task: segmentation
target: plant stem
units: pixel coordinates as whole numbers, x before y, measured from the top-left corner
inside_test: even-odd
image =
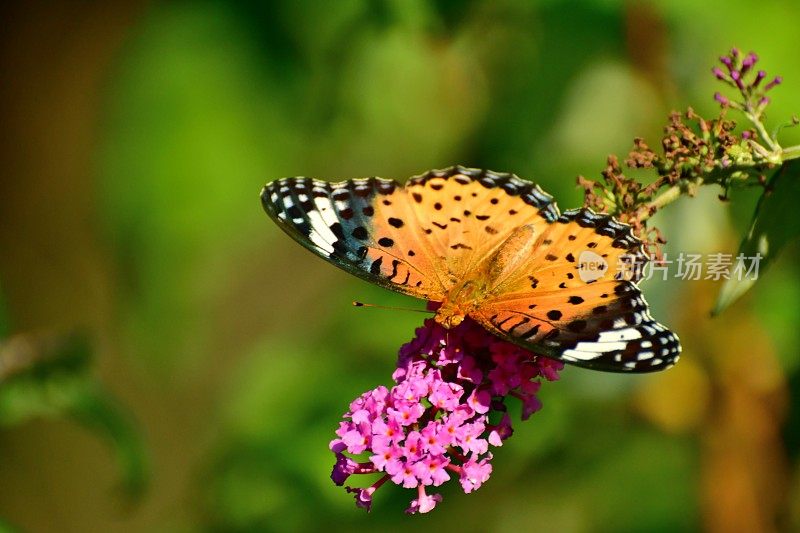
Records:
[[[767,144],[773,153],[780,153],[781,148],[777,142],[769,135],[760,118],[759,114],[753,109],[751,104],[747,102],[744,112],[745,115],[756,128],[763,141]]]
[[[800,158],[800,145],[796,145],[786,148],[782,149],[781,154],[781,159],[784,161]]]
[[[675,185],[671,186],[659,194],[651,201],[645,204],[646,209],[639,219],[643,221],[649,219],[651,215],[656,211],[680,198],[683,194],[688,193],[692,194],[704,181],[703,178],[697,178],[692,181],[683,181]]]

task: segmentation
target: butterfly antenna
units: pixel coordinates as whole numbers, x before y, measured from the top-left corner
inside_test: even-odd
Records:
[[[352,305],[356,307],[367,307],[380,309],[391,310],[403,311],[424,313],[431,314],[435,314],[435,311],[431,311],[423,309],[414,309],[381,305],[361,302],[359,301],[353,301]]]

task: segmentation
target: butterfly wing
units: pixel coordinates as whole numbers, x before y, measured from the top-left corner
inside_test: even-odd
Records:
[[[267,184],[261,194],[264,209],[286,233],[310,250],[355,275],[384,287],[431,301],[442,301],[456,282],[462,279],[498,247],[518,225],[533,224],[543,231],[559,214],[551,198],[535,185],[513,175],[453,166],[446,170],[432,171],[409,180],[405,186],[380,178],[357,179],[334,183],[306,178],[286,178]]]
[[[633,236],[630,228],[605,215],[598,215],[587,209],[567,211],[543,233],[527,262],[498,283],[491,291],[493,295],[471,316],[491,331],[529,349],[583,367],[615,372],[648,372],[667,368],[676,362],[681,351],[678,337],[650,316],[648,306],[636,284],[646,259],[640,242]]]
[[[441,298],[444,290],[428,257],[418,253],[420,235],[410,224],[401,238],[395,230],[394,217],[376,215],[382,208],[391,207],[395,215],[406,218],[409,206],[403,188],[396,182],[379,178],[357,179],[334,183],[301,177],[279,179],[266,185],[261,194],[262,204],[266,212],[282,230],[306,248],[352,274],[384,287],[421,298],[434,299]],[[390,229],[379,234],[376,227],[382,224]]]

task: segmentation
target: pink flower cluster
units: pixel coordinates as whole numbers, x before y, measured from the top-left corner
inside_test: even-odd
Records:
[[[396,384],[391,389],[381,386],[365,393],[352,402],[330,445],[337,459],[330,478],[338,485],[343,485],[353,474],[381,474],[377,481],[365,488],[346,487],[348,492],[354,493],[357,506],[370,510],[374,493],[388,481],[418,492],[406,513],[427,513],[441,500],[441,494],[427,494],[426,487],[438,487],[455,476],[466,494],[473,491],[487,481],[492,471],[490,446],[499,447],[513,432],[504,399],[510,396],[522,401],[522,419],[526,419],[542,406],[536,396],[541,383],[539,379],[556,380],[563,363],[536,355],[491,335],[485,329],[468,319],[456,328],[447,330],[429,318],[410,342],[401,347],[397,368],[392,377]]]

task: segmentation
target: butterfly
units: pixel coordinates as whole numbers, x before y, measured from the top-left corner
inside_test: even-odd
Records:
[[[305,177],[284,178],[267,184],[261,192],[262,207],[280,228],[300,244],[339,267],[370,282],[395,291],[440,304],[434,319],[448,329],[456,326],[468,316],[490,332],[531,351],[583,367],[614,372],[646,372],[667,369],[678,360],[681,349],[678,337],[650,316],[649,308],[637,285],[647,258],[641,241],[634,236],[630,226],[586,208],[559,212],[551,196],[534,184],[511,174],[455,166],[444,170],[433,170],[408,180],[406,184],[375,177],[333,183]]]

